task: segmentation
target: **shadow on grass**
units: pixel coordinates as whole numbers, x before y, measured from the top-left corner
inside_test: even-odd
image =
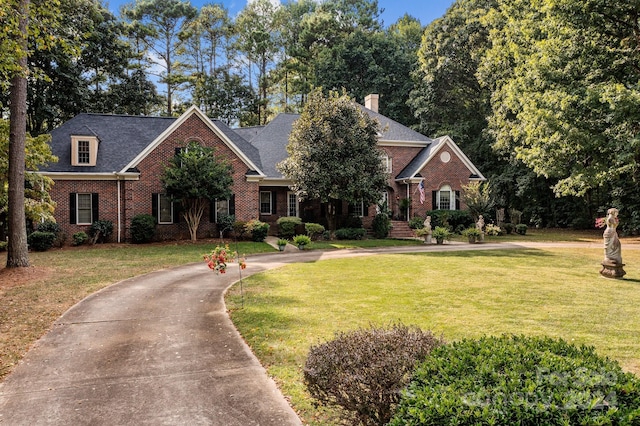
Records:
[[[476,250],[445,251],[421,252],[412,252],[402,253],[402,255],[420,256],[439,257],[472,258],[486,258],[507,257],[511,258],[552,257],[557,256],[554,254],[544,250],[526,248],[528,249],[510,249],[506,250],[500,249]]]

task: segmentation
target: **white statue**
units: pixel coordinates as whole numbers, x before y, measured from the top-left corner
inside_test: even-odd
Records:
[[[606,225],[606,229],[603,234],[604,241],[605,257],[604,261],[613,264],[622,264],[621,249],[621,244],[616,229],[619,223],[618,214],[618,210],[615,208],[610,208],[607,212],[607,216],[605,220]]]
[[[427,244],[431,244],[432,235],[431,216],[427,216],[424,221],[423,224],[423,228],[426,232],[425,241]]]
[[[483,217],[483,215],[479,215],[478,221],[476,223],[476,227],[480,232],[480,241],[484,241],[484,229],[485,223]]]

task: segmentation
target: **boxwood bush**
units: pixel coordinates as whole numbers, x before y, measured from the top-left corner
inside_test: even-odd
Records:
[[[301,225],[303,221],[298,217],[284,216],[279,218],[276,222],[278,226],[278,236],[282,238],[289,239],[293,237],[296,233],[296,226]]]
[[[130,232],[132,242],[137,244],[150,242],[155,235],[156,219],[153,215],[145,214],[139,214],[132,217]]]
[[[447,227],[453,231],[465,229],[475,225],[472,217],[468,210],[434,210],[426,212],[425,216],[432,216],[431,224],[433,228],[440,226]]]
[[[384,425],[391,419],[396,404],[400,399],[401,390],[407,385],[417,362],[424,358],[433,348],[443,344],[442,339],[436,337],[430,332],[400,324],[389,327],[374,327],[347,332],[337,332],[333,340],[312,346],[304,367],[304,381],[312,397],[323,404],[336,406],[342,409],[343,418],[353,424]]]
[[[499,337],[485,337],[478,340],[464,340],[435,349],[418,368],[400,403],[398,410],[390,425],[569,425],[640,425],[640,378],[623,371],[617,363],[606,358],[598,356],[592,347],[577,347],[562,340],[542,337],[503,336]]]
[[[372,223],[372,227],[375,238],[382,239],[386,238],[388,236],[392,226],[388,215],[384,213],[378,213],[374,218]]]
[[[35,231],[28,236],[28,242],[29,246],[32,250],[39,251],[46,251],[52,247],[56,238],[56,234],[52,232],[47,232]]]
[[[335,237],[339,240],[359,240],[363,239],[366,234],[366,230],[363,228],[340,228],[335,231]]]
[[[248,221],[245,227],[246,231],[251,234],[252,241],[257,242],[263,242],[267,236],[270,226],[268,223],[262,222],[256,219]]]

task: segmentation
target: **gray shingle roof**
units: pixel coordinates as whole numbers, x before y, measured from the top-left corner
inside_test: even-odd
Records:
[[[177,119],[170,117],[126,116],[120,115],[94,114],[80,114],[65,123],[51,132],[52,139],[51,143],[52,153],[58,157],[59,161],[42,168],[41,171],[48,172],[110,173],[116,171],[120,171],[128,164],[147,146],[171,125]],[[78,136],[97,136],[99,141],[98,155],[96,166],[71,166],[71,135]]]
[[[383,115],[368,109],[361,105],[357,105],[371,117],[380,123],[381,133],[381,140],[386,141],[422,142],[431,142],[432,139],[401,124]]]
[[[261,171],[263,167],[261,163],[261,159],[260,154],[257,148],[249,143],[246,139],[242,137],[240,133],[233,129],[227,126],[224,122],[217,120],[213,120],[213,122],[219,130],[225,134],[233,144],[235,144]]]
[[[294,122],[299,118],[299,114],[283,114],[278,115],[251,140],[251,144],[257,148],[260,153],[261,162],[263,169],[262,171],[269,177],[274,178],[283,178],[282,174],[276,169],[276,164],[288,157],[286,149],[288,142],[288,138]]]

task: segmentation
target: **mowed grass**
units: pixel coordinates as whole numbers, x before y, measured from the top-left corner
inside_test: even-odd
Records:
[[[235,324],[307,424],[329,424],[337,422],[335,412],[316,408],[306,392],[302,380],[302,369],[310,346],[332,338],[335,332],[399,321],[405,324],[414,324],[451,340],[507,333],[561,337],[570,342],[595,346],[600,354],[618,360],[624,369],[640,374],[640,250],[622,248],[627,274],[626,280],[609,280],[599,276],[602,249],[541,249],[452,252],[377,256],[323,261],[291,265],[244,279],[244,308],[240,309],[240,288],[232,287],[227,296],[227,304]]]

